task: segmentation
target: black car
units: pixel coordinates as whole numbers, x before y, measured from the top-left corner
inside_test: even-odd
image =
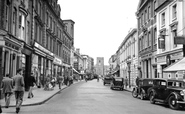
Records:
[[[183,80],[167,79],[155,79],[153,82],[153,87],[152,87],[148,90],[148,94],[150,99],[150,103],[154,104],[154,103],[158,102],[168,104],[170,108],[177,110],[178,109],[185,106],[185,84]]]
[[[116,89],[114,88],[119,89],[123,91],[124,87],[124,78],[122,77],[113,77],[113,80],[112,78],[110,89]]]
[[[108,75],[104,77],[103,80],[103,85],[108,84],[110,84],[112,80],[113,79],[111,75]]]
[[[148,93],[147,93],[149,88],[153,86],[153,80],[154,80],[156,79],[146,78],[140,78],[138,81],[138,85],[137,85],[133,88],[132,95],[134,98],[137,98],[139,95],[142,100],[147,99],[148,99]]]

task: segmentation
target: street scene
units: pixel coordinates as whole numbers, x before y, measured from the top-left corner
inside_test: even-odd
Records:
[[[119,89],[111,90],[109,85],[108,84],[104,86],[102,81],[101,79],[98,83],[96,79],[85,82],[85,80],[76,83],[59,92],[49,100],[42,104],[38,105],[37,105],[30,101],[30,106],[23,106],[19,114],[62,114],[115,114],[113,113],[122,114],[149,114],[161,114],[165,113],[172,114],[183,114],[185,110],[184,109],[177,111],[170,109],[168,106],[160,104],[155,104],[157,105],[150,104],[148,100],[141,100],[140,98],[136,99],[132,97],[131,91],[128,89],[129,90],[120,91]],[[12,114],[13,111],[14,113],[15,107],[11,107],[7,109],[3,109],[3,114]],[[34,93],[36,98],[38,96],[36,90]],[[58,91],[58,88],[54,88],[57,89]]]
[[[56,114],[150,114],[161,114],[165,113],[172,114],[182,114],[185,110],[185,0],[115,0],[117,1],[109,0],[0,0],[0,113],[5,114],[19,113],[22,114],[45,114],[49,113]]]

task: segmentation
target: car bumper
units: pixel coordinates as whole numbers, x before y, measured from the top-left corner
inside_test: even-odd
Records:
[[[185,104],[185,101],[177,101],[178,104]]]

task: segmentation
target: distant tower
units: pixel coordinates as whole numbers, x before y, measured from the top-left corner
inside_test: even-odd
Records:
[[[96,74],[100,75],[104,75],[104,57],[97,57],[96,66]]]

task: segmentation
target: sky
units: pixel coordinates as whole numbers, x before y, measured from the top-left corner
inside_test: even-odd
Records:
[[[104,57],[104,64],[109,66],[108,61],[111,56],[111,55],[115,54],[121,44],[131,28],[136,28],[137,24],[137,19],[135,15],[138,6],[139,0],[58,0],[58,4],[60,4],[61,10],[61,19],[64,20],[70,19],[74,21],[75,22],[74,29],[74,47],[80,49],[80,53],[83,54],[88,55],[94,59],[96,65],[96,58],[99,57]]]

